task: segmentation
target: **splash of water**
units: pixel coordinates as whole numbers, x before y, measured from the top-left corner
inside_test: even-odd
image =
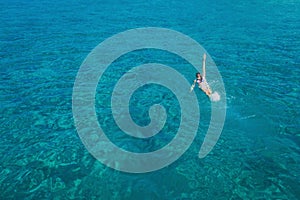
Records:
[[[215,92],[211,94],[210,97],[211,101],[214,101],[215,102],[220,100],[220,96],[218,92]]]

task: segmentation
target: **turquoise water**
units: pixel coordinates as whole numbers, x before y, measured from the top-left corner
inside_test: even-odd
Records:
[[[0,1],[0,28],[1,86],[0,95],[1,104],[0,133],[0,199],[300,199],[300,91],[300,2],[291,0],[243,1],[158,1],[78,1]],[[76,131],[72,114],[72,88],[80,65],[91,50],[101,42],[112,35],[128,29],[149,26],[169,28],[184,33],[199,42],[209,53],[216,63],[224,81],[227,97],[227,113],[224,128],[220,139],[211,153],[203,159],[198,159],[198,152],[209,122],[210,112],[208,99],[200,91],[196,92],[202,112],[199,131],[192,145],[180,159],[163,169],[145,174],[132,174],[120,172],[107,167],[91,156],[82,143]],[[106,73],[103,81],[98,84],[96,99],[98,119],[113,142],[125,149],[138,152],[152,151],[160,148],[172,140],[179,123],[178,103],[171,91],[156,85],[145,86],[135,93],[130,104],[132,117],[140,126],[149,123],[147,112],[152,103],[162,103],[168,112],[167,126],[162,130],[167,134],[148,140],[133,139],[121,133],[112,118],[109,107],[109,94],[118,78],[133,65],[157,61],[172,66],[185,65],[187,70],[183,72],[192,81],[195,73],[186,62],[173,55],[152,50],[129,53],[116,61]]]

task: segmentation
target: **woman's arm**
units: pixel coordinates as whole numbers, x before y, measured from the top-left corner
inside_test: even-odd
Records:
[[[190,92],[192,92],[195,86],[196,82],[196,81],[195,79],[192,85],[191,84]]]
[[[203,57],[202,65],[203,69],[202,68],[203,77],[206,78],[206,68],[205,70],[206,66],[206,55],[204,52]]]
[[[194,84],[193,84],[190,89],[190,92],[192,92],[195,86]]]

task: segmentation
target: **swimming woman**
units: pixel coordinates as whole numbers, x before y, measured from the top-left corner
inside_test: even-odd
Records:
[[[195,86],[196,82],[198,85],[198,87],[202,89],[206,94],[206,95],[210,96],[212,93],[212,92],[206,80],[206,55],[204,52],[202,64],[203,70],[202,68],[203,74],[202,76],[199,71],[198,73],[197,71],[196,75],[196,79],[194,81],[193,85],[191,87],[191,92]]]

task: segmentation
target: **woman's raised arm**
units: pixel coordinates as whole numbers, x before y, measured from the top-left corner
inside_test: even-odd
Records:
[[[206,55],[204,52],[203,57],[202,64],[203,70],[202,68],[203,77],[206,78],[206,68],[205,70],[206,66]]]

